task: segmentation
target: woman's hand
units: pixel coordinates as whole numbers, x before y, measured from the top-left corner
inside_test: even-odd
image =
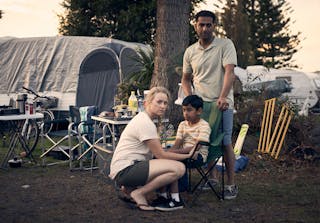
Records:
[[[188,158],[192,158],[192,157],[195,152],[194,152],[196,148],[196,146],[195,146],[190,150],[188,156],[189,154]]]

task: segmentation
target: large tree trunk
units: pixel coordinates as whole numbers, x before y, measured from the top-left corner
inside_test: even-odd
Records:
[[[178,90],[178,83],[180,82],[181,76],[175,72],[175,67],[182,66],[182,55],[189,42],[189,18],[191,6],[190,0],[157,0],[157,18],[156,39],[154,72],[151,83],[151,87],[156,86],[163,86],[168,88],[171,93],[172,99],[169,108],[169,116],[170,122],[177,124],[177,122],[181,120],[182,114],[180,109],[174,105],[174,100],[176,99]]]

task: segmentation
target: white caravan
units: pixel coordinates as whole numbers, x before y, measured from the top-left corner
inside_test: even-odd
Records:
[[[302,115],[307,115],[309,109],[314,108],[314,112],[319,110],[320,82],[320,75],[316,73],[306,73],[294,70],[288,69],[269,69],[263,66],[248,66],[245,70],[236,66],[235,73],[239,78],[243,86],[243,90],[249,90],[261,83],[269,81],[280,80],[285,80],[290,85],[291,91],[281,94],[288,97],[290,101],[297,105],[300,109],[299,113]]]

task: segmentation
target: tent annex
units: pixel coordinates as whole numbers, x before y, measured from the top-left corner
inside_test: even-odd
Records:
[[[140,68],[135,59],[138,57],[137,50],[151,50],[148,46],[143,44],[126,42],[110,38],[96,37],[64,36],[58,36],[56,37],[16,38],[6,37],[0,38],[0,105],[8,104],[9,99],[15,100],[18,93],[22,93],[22,86],[25,86],[45,95],[58,97],[59,101],[57,110],[67,111],[70,105],[82,106],[91,105],[97,105],[100,111],[111,110],[116,89],[117,84],[122,81],[123,77]]]

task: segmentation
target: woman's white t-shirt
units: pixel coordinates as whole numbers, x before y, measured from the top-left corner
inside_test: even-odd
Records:
[[[110,167],[110,178],[114,179],[117,173],[129,166],[134,164],[135,161],[141,161],[148,160],[152,159],[152,154],[150,150],[146,145],[144,141],[151,139],[155,139],[159,138],[156,127],[152,120],[146,112],[141,112],[133,118],[128,124],[122,133],[118,144],[114,152]]]

